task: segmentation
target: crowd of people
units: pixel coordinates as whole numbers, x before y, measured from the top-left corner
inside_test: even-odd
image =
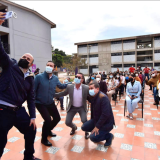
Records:
[[[34,157],[34,144],[36,132],[36,125],[35,121],[36,115],[36,109],[38,110],[44,120],[42,131],[41,143],[46,146],[52,146],[52,142],[48,141],[48,136],[54,137],[58,136],[52,131],[61,119],[59,112],[55,103],[54,98],[59,98],[61,110],[64,110],[63,101],[64,96],[69,95],[69,103],[66,109],[67,114],[65,124],[72,129],[71,130],[70,135],[74,135],[77,129],[77,125],[73,123],[73,119],[77,112],[79,115],[83,124],[81,128],[84,131],[85,139],[89,139],[95,143],[105,140],[104,146],[109,147],[112,143],[114,136],[111,132],[115,124],[114,116],[112,111],[111,102],[112,100],[116,101],[118,94],[123,96],[126,91],[126,102],[128,110],[128,114],[127,117],[131,120],[133,120],[133,113],[141,97],[140,96],[145,84],[150,85],[153,89],[155,105],[159,103],[159,98],[157,98],[160,76],[159,72],[153,69],[149,69],[147,66],[142,70],[140,66],[136,70],[133,66],[129,68],[129,70],[124,72],[117,69],[117,72],[110,72],[107,74],[104,72],[95,73],[90,75],[86,82],[83,73],[78,73],[75,77],[73,82],[70,82],[70,77],[65,78],[64,81],[59,81],[58,77],[53,74],[54,69],[55,67],[53,62],[51,61],[46,62],[45,70],[43,73],[39,73],[39,69],[35,70],[35,76],[29,69],[32,65],[34,61],[34,57],[29,53],[24,54],[18,61],[10,58],[4,49],[2,43],[0,43],[0,64],[1,68],[0,73],[0,159],[1,159],[7,140],[7,135],[10,129],[14,126],[24,135],[25,143],[24,160],[39,160],[39,158]],[[87,105],[88,101],[91,105],[91,119],[87,121],[87,116],[88,110]],[[29,113],[29,115],[22,105],[26,100]],[[5,14],[0,11],[0,18],[3,18]],[[5,20],[0,20],[1,25]]]

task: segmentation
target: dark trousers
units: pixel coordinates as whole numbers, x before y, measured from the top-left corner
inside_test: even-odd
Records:
[[[64,97],[59,97],[60,105],[61,108],[63,108],[63,101]]]
[[[56,126],[61,119],[61,118],[57,109],[57,107],[56,107],[54,102],[50,105],[44,105],[36,103],[36,107],[40,113],[43,119],[44,119],[44,123],[42,129],[42,138],[43,140],[47,140],[47,138],[52,129]],[[51,116],[54,119],[52,120],[51,121]]]
[[[101,141],[106,140],[106,141],[111,138],[111,133],[108,133],[111,131],[99,130],[99,134],[95,136],[95,132],[94,134],[90,134],[90,139],[91,141],[96,143]],[[81,128],[83,131],[90,132],[95,128],[94,120],[92,119],[88,121],[83,124]]]
[[[159,103],[159,97],[157,97],[158,92],[157,87],[153,87],[154,100],[156,103]]]
[[[23,134],[24,134],[25,144],[25,149],[24,154],[25,158],[30,159],[32,159],[34,152],[34,142],[36,133],[36,129],[35,131],[32,124],[32,126],[28,126],[30,125],[30,118],[26,111],[24,107],[21,108],[17,111],[12,111],[7,109],[3,109],[3,107],[0,103],[0,157],[2,156],[5,146],[7,142],[7,135],[9,130],[14,126]]]

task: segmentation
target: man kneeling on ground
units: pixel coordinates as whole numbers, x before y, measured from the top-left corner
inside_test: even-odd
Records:
[[[106,140],[105,144],[104,145],[105,147],[109,147],[112,143],[114,136],[110,131],[113,129],[113,125],[115,125],[114,117],[113,114],[110,102],[107,96],[101,92],[99,90],[99,84],[95,82],[94,82],[89,85],[89,93],[91,97],[90,99],[91,105],[91,120],[90,120],[86,122],[82,125],[82,130],[87,132],[91,132],[90,139],[92,141],[96,143],[101,141]]]

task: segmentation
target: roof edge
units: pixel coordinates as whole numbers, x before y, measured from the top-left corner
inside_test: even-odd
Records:
[[[141,35],[137,36],[127,37],[118,38],[108,39],[100,40],[92,41],[82,42],[74,43],[74,45],[80,45],[94,43],[101,43],[115,41],[125,40],[134,39],[146,37],[149,37],[160,36],[160,33],[157,33],[155,34]]]

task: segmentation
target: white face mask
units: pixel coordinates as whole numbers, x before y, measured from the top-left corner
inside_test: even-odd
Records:
[[[100,80],[100,78],[96,78],[97,82],[101,81]]]
[[[152,73],[152,77],[155,77],[157,75],[153,74]]]
[[[138,74],[135,75],[138,77]]]

